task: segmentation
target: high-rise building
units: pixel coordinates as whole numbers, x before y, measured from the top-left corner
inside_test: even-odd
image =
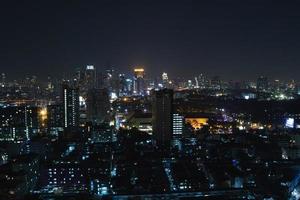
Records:
[[[145,91],[145,79],[144,81],[145,76],[145,72],[143,68],[135,68],[134,71],[134,94],[139,95],[143,95]]]
[[[207,87],[207,81],[206,77],[202,74],[201,73],[198,77],[199,88],[203,89]]]
[[[94,123],[98,124],[103,122],[108,119],[108,113],[110,108],[109,95],[108,90],[106,89],[90,89],[87,96],[87,116],[88,120]]]
[[[75,87],[79,88],[79,95],[83,97],[84,98],[86,98],[88,90],[94,88],[95,88],[98,86],[98,82],[99,80],[97,78],[96,68],[92,65],[87,65],[84,69],[78,68],[76,71],[73,81]]]
[[[258,92],[266,92],[268,90],[268,86],[269,86],[267,77],[263,76],[260,76],[257,80],[257,86],[256,88]]]
[[[64,83],[62,87],[63,91],[63,98],[62,96],[63,101],[64,121],[64,127],[66,128],[71,127],[75,127],[79,126],[79,92],[78,88],[72,86],[67,83]]]
[[[128,95],[127,87],[126,85],[126,81],[125,74],[119,74],[119,85],[118,96],[124,96]]]
[[[109,67],[105,72],[104,77],[104,81],[103,79],[104,84],[104,88],[107,88],[109,92],[110,93],[114,92],[113,89],[113,83],[115,79],[116,74],[114,69],[113,67]]]
[[[133,83],[132,79],[128,78],[125,80],[126,88],[127,95],[131,95],[133,90]]]
[[[193,78],[195,79],[195,88],[199,88],[199,81],[197,77]]]
[[[48,105],[47,108],[47,122],[48,130],[50,134],[57,135],[61,132],[63,131],[64,123],[64,115],[63,106],[60,104],[56,105]]]
[[[0,108],[0,140],[30,140],[32,136],[36,135],[38,131],[39,124],[38,119],[38,111],[37,107],[27,106],[8,106],[10,107],[6,107]]]
[[[92,65],[88,65],[86,66],[85,75],[85,82],[87,86],[88,89],[93,88],[97,87],[96,86],[97,77],[96,76],[96,68]]]
[[[162,83],[164,88],[168,88],[169,81],[168,76],[169,75],[165,72],[163,72],[162,75]]]
[[[173,113],[173,137],[177,137],[182,135],[183,131],[184,121],[184,117],[181,115],[177,113]]]
[[[153,91],[152,98],[152,116],[153,134],[157,144],[159,148],[166,150],[170,147],[170,143],[172,138],[173,126],[173,116],[172,112],[173,108],[173,90],[167,89],[157,91]]]
[[[222,87],[221,88],[222,83],[221,85],[221,80],[219,76],[214,76],[211,80],[211,88],[216,90],[220,90]]]
[[[5,87],[6,83],[6,78],[5,73],[2,73],[1,76],[1,81],[0,85],[1,87]]]

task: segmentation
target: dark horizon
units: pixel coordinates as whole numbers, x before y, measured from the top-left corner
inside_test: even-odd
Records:
[[[62,76],[72,74],[77,67],[83,67],[89,64],[95,65],[99,71],[110,65],[114,66],[122,72],[130,74],[134,66],[139,65],[145,66],[146,73],[151,77],[160,76],[163,71],[167,72],[171,77],[183,76],[188,77],[202,73],[210,76],[217,75],[226,80],[255,80],[260,75],[265,75],[273,79],[289,80],[294,79],[300,81],[296,74],[300,73],[300,59],[297,54],[300,47],[300,15],[298,11],[300,7],[300,3],[295,1],[245,1],[241,2],[236,0],[224,1],[141,1],[132,1],[128,2],[103,0],[91,2],[76,1],[72,2],[62,1],[37,2],[33,3],[25,2],[5,2],[1,4],[0,12],[2,28],[0,34],[0,73],[6,73],[9,79],[17,79],[29,75],[36,75],[42,79],[48,76]]]

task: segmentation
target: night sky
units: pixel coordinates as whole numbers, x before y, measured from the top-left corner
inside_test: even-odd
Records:
[[[6,73],[9,79],[18,78],[32,74],[42,78],[48,75],[55,76],[66,76],[72,73],[76,68],[90,64],[94,65],[101,71],[111,64],[120,71],[129,74],[134,65],[144,65],[148,75],[152,77],[159,75],[165,70],[171,77],[178,76],[191,76],[202,73],[209,75],[218,75],[227,80],[255,79],[258,75],[267,75],[272,78],[300,80],[300,1],[238,0],[234,1],[172,0],[132,1],[128,0],[116,1],[111,0],[83,1],[64,0],[54,1],[1,1],[0,10],[0,72]]]

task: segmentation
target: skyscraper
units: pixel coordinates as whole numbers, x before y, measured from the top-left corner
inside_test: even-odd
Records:
[[[256,88],[258,92],[266,92],[268,89],[268,81],[267,77],[263,76],[260,76],[257,80],[257,88]]]
[[[220,90],[222,87],[221,88],[222,83],[221,85],[221,80],[219,76],[214,76],[211,80],[211,88],[216,90]]]
[[[90,89],[87,96],[87,116],[88,120],[94,123],[98,124],[104,121],[108,118],[108,112],[110,108],[109,95],[108,90],[106,89]]]
[[[145,76],[145,72],[143,68],[135,68],[134,71],[134,94],[139,95],[143,95],[145,91],[145,79],[144,81]]]
[[[77,127],[79,124],[79,92],[78,88],[72,86],[67,83],[63,83],[62,90],[63,88],[63,98],[62,96],[63,101],[64,121],[64,126],[65,128],[72,127]]]
[[[0,85],[1,87],[5,87],[6,83],[6,77],[5,73],[2,73],[1,76],[1,81]]]
[[[64,115],[63,106],[60,104],[56,105],[48,105],[47,108],[47,119],[48,125],[47,123],[48,128],[48,132],[51,134],[56,135],[61,131],[63,131],[64,123]]]
[[[173,116],[172,112],[173,104],[173,90],[167,89],[157,91],[153,91],[152,98],[152,116],[153,134],[157,144],[160,149],[165,150],[169,149],[171,140],[172,139],[173,125]]]
[[[87,89],[94,88],[96,87],[97,78],[96,75],[96,68],[92,65],[88,65],[86,66],[85,75],[85,83],[87,87]]]
[[[164,88],[168,88],[169,84],[168,86],[169,82],[168,75],[166,72],[163,72],[162,75],[162,83]]]

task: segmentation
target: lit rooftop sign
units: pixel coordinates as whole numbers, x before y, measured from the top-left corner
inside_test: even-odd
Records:
[[[94,70],[95,69],[93,65],[87,65],[86,69],[89,70]]]

